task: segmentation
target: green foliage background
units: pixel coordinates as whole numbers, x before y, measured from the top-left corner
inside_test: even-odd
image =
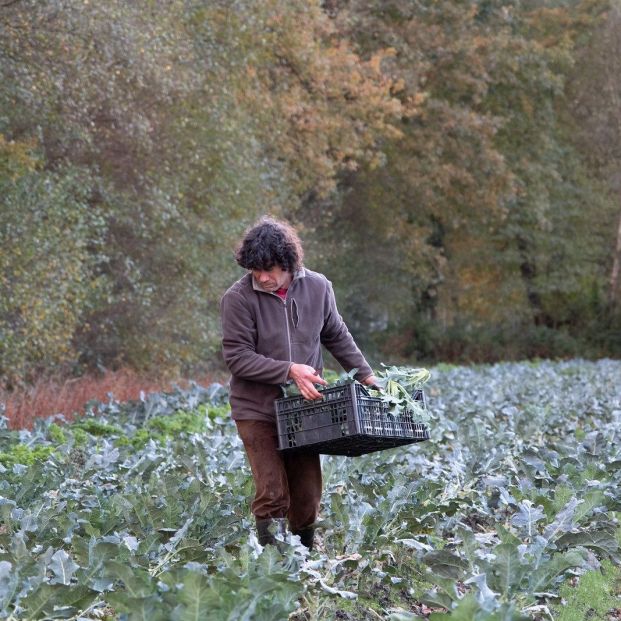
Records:
[[[615,133],[597,142],[597,129],[610,126],[614,97],[593,97],[599,87],[589,68],[607,50],[597,46],[602,29],[614,33],[620,12],[616,2],[593,0],[535,3],[507,0],[419,2],[396,0],[321,2],[270,0],[186,0],[98,3],[73,0],[17,0],[0,6],[0,375],[11,386],[46,373],[128,365],[146,371],[189,373],[218,361],[218,297],[239,274],[231,253],[243,230],[264,212],[286,217],[299,226],[307,247],[307,266],[324,271],[334,282],[342,313],[371,358],[486,360],[540,356],[617,356],[621,350],[618,284],[610,282],[619,212]]]

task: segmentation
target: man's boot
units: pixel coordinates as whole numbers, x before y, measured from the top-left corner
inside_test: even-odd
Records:
[[[277,545],[282,542],[276,540],[275,535],[280,534],[286,542],[287,538],[286,518],[256,518],[256,523],[258,539],[261,546],[270,545]]]
[[[299,535],[301,543],[311,551],[312,551],[314,542],[314,535],[315,529],[311,526],[305,528],[292,531],[293,535]]]

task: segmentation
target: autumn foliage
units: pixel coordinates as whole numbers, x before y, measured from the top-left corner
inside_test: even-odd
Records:
[[[5,388],[26,387],[44,376],[77,377],[96,370],[130,368],[140,375],[184,377],[219,366],[219,295],[240,274],[231,256],[238,237],[262,213],[287,217],[301,228],[309,267],[325,271],[334,283],[340,307],[359,342],[376,362],[392,358],[484,360],[545,355],[617,355],[619,350],[618,132],[610,132],[611,100],[593,93],[614,93],[594,64],[612,62],[619,21],[616,9],[602,0],[561,3],[474,2],[385,0],[337,2],[266,0],[215,1],[179,0],[145,7],[139,3],[18,0],[0,8],[0,373]]]

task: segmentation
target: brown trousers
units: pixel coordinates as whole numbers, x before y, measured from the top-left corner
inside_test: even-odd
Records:
[[[237,420],[236,424],[249,461],[255,485],[255,496],[251,506],[252,512],[257,519],[288,517],[290,531],[297,531],[313,524],[316,520],[319,511],[322,489],[322,479],[319,455],[298,453],[290,454],[279,452],[276,425],[268,422],[251,420]]]

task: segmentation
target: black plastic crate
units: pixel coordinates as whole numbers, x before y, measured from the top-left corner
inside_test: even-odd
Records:
[[[395,415],[390,412],[390,406],[381,398],[371,396],[363,385],[356,382],[320,390],[323,400],[309,401],[300,396],[277,399],[275,403],[280,451],[301,451],[325,454],[355,456],[430,439],[426,424],[414,420],[415,414],[409,411]],[[416,390],[412,397],[426,409],[425,397],[422,390]]]

